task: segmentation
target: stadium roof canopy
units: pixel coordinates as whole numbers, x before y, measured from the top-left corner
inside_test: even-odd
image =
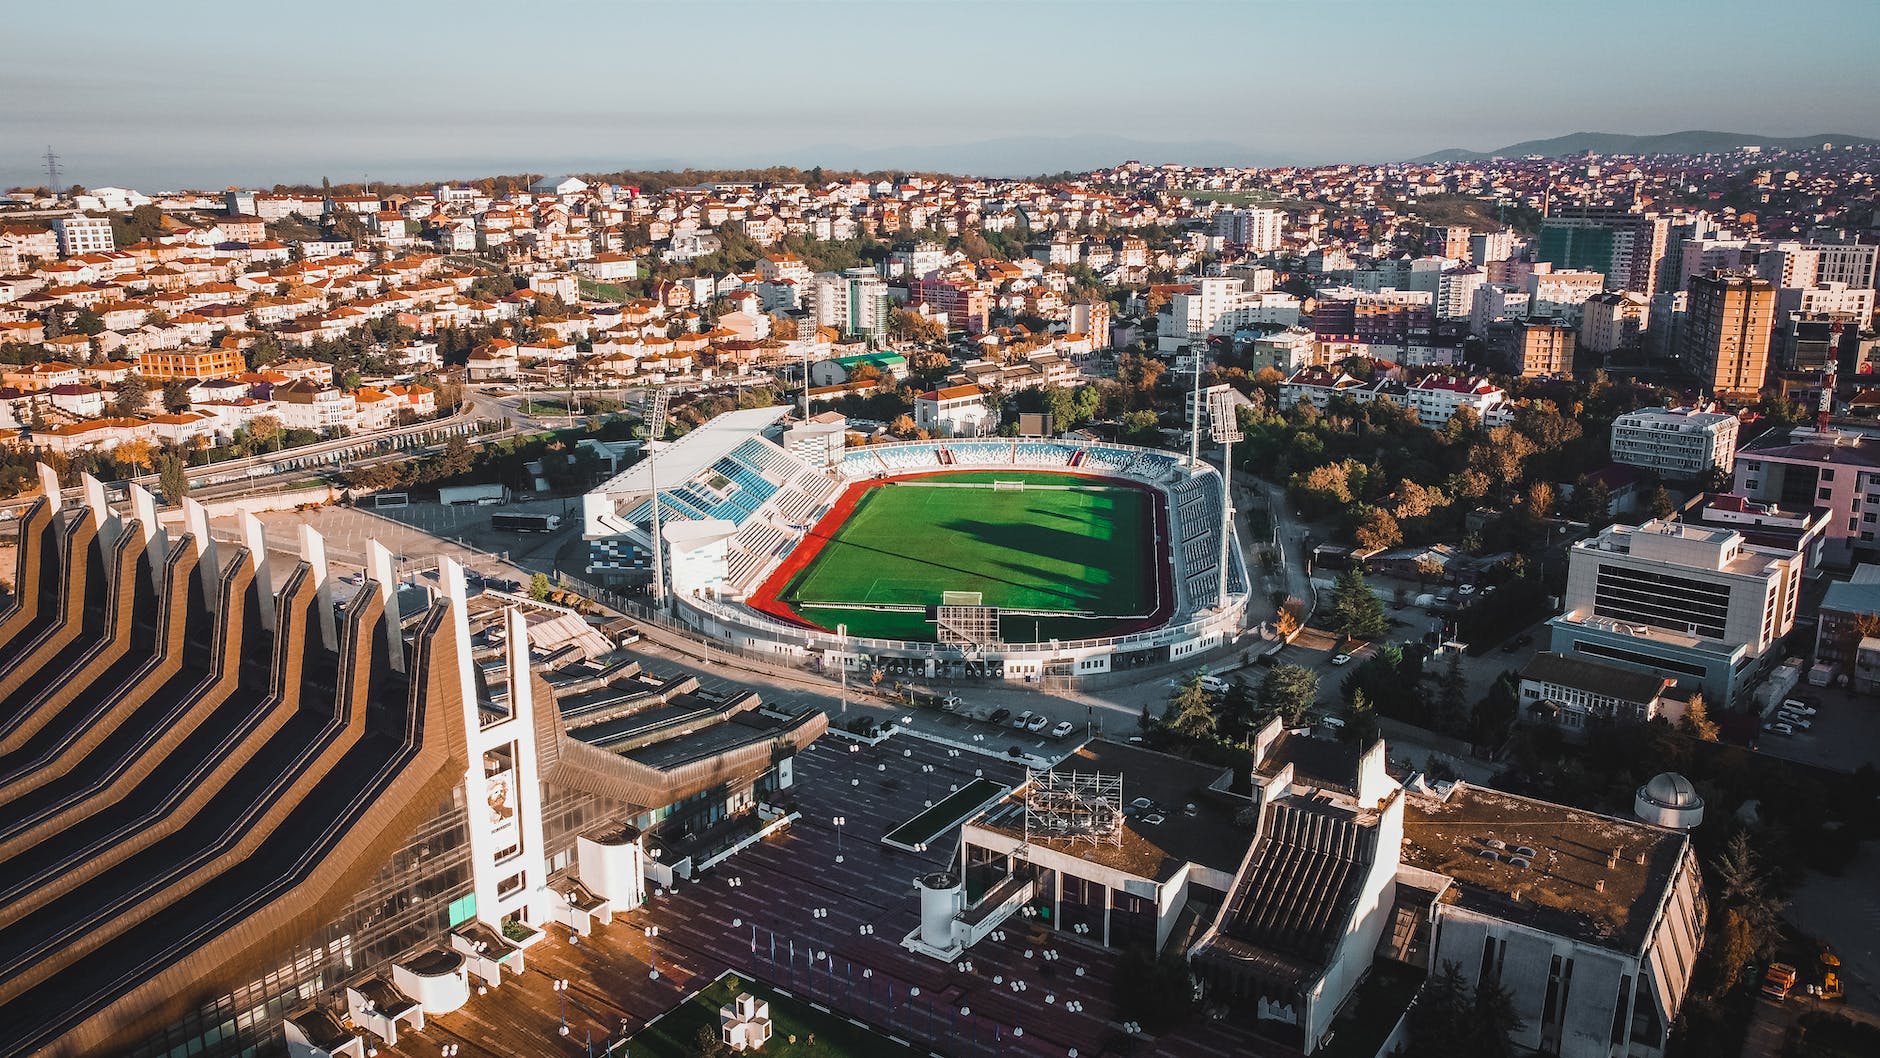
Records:
[[[790,413],[788,404],[736,411],[719,415],[673,442],[657,448],[649,447],[650,456],[598,486],[583,499],[589,535],[626,532],[629,527],[616,514],[629,508],[622,501],[651,494],[656,475],[661,490],[672,489],[692,479]]]

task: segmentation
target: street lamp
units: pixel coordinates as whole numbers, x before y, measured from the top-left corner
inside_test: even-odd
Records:
[[[560,998],[561,1022],[559,1029],[559,1034],[566,1037],[569,1033],[569,1028],[566,1021],[566,992],[570,983],[564,979],[555,979],[552,984],[553,989]]]
[[[656,942],[660,930],[658,926],[648,926],[644,928],[644,933],[649,942],[649,979],[657,981],[659,977],[656,959]]]
[[[834,861],[839,864],[844,862],[844,857],[842,851],[842,831],[846,823],[846,818],[842,816],[835,816],[832,821],[838,841],[838,851]]]

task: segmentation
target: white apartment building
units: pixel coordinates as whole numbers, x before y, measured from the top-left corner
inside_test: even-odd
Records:
[[[889,312],[887,284],[870,269],[861,268],[842,273],[819,273],[810,280],[805,291],[805,302],[817,326],[837,328],[846,334],[880,338],[886,334]]]
[[[976,436],[990,431],[993,415],[985,400],[985,393],[978,385],[961,385],[923,392],[915,398],[915,422],[917,427],[936,437]]]
[[[881,265],[883,275],[888,278],[903,277],[909,279],[921,279],[942,269],[946,263],[946,253],[943,247],[932,242],[923,242],[899,245],[892,249]]]
[[[1739,423],[1734,415],[1691,408],[1645,408],[1615,418],[1611,432],[1611,452],[1614,462],[1656,471],[1666,477],[1693,481],[1714,468],[1727,474],[1733,472]]]
[[[1506,401],[1506,392],[1482,377],[1474,379],[1431,374],[1425,376],[1406,388],[1403,395],[1425,428],[1439,429],[1446,425],[1462,407],[1472,408],[1483,421],[1492,424]]]
[[[1773,660],[1777,644],[1793,627],[1806,557],[1789,548],[1752,546],[1737,531],[1654,519],[1636,527],[1616,525],[1572,547],[1562,614],[1552,620],[1551,648],[1557,653],[1640,669],[1676,679],[1682,687],[1703,691],[1712,703],[1725,706],[1738,699],[1760,672],[1757,662]]]
[[[114,238],[110,220],[79,215],[54,218],[52,224],[58,238],[60,252],[62,256],[70,257],[84,254],[114,251]]]
[[[1516,234],[1510,230],[1497,232],[1477,233],[1470,236],[1470,262],[1479,268],[1491,262],[1506,260],[1513,256],[1517,240]]]
[[[1845,245],[1811,244],[1805,248],[1815,255],[1815,284],[1843,283],[1854,289],[1873,289],[1876,285],[1877,272],[1880,272],[1880,244],[1851,244]]]
[[[1434,316],[1440,320],[1466,320],[1471,317],[1476,290],[1486,282],[1486,273],[1480,269],[1472,267],[1450,269],[1439,274],[1433,306]]]
[[[1188,291],[1173,294],[1164,310],[1166,317],[1158,326],[1158,346],[1160,351],[1171,352],[1183,345],[1204,340],[1211,336],[1232,334],[1239,329],[1262,325],[1293,326],[1301,321],[1301,305],[1298,297],[1279,291],[1247,291],[1242,277],[1204,276],[1185,280]]]
[[[1782,288],[1777,291],[1776,324],[1779,329],[1784,328],[1795,316],[1840,316],[1862,321],[1870,319],[1876,307],[1876,291],[1871,288],[1856,288],[1837,281],[1816,284],[1805,288]]]
[[[1601,273],[1589,271],[1563,270],[1548,272],[1535,272],[1528,277],[1529,315],[1533,317],[1553,317],[1577,327],[1582,314],[1581,308],[1587,301],[1605,290],[1605,276]]]
[[[1579,346],[1592,352],[1604,354],[1636,345],[1649,323],[1651,299],[1637,291],[1603,292],[1590,298],[1581,307],[1581,321],[1579,333]]]
[[[1261,208],[1223,210],[1216,217],[1216,235],[1227,242],[1239,245],[1249,253],[1264,254],[1276,252],[1280,248],[1285,226],[1285,215],[1281,210]]]
[[[1477,334],[1485,334],[1489,325],[1497,320],[1518,320],[1527,318],[1531,297],[1524,291],[1516,291],[1505,285],[1485,283],[1476,288],[1470,318],[1472,330]]]

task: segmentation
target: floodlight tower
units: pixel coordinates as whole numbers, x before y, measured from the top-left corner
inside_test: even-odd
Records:
[[[664,573],[660,494],[657,484],[656,455],[648,451],[648,468],[652,502],[651,542],[654,572],[652,586],[652,595],[656,606],[664,606]]]
[[[1234,526],[1234,508],[1231,491],[1232,446],[1235,441],[1242,439],[1231,390],[1224,389],[1216,393],[1209,406],[1209,421],[1211,438],[1223,445],[1223,494],[1218,605],[1223,611],[1227,605],[1229,542]]]
[[[1190,402],[1191,410],[1191,446],[1189,464],[1191,470],[1199,466],[1199,453],[1198,442],[1202,410],[1200,395],[1201,391],[1201,371],[1206,348],[1205,340],[1198,351],[1191,343],[1189,355],[1193,372],[1193,388]]]

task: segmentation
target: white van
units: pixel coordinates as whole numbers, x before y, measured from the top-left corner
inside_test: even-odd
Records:
[[[1199,680],[1200,686],[1205,690],[1211,693],[1224,693],[1228,688],[1227,682],[1213,675],[1202,675]]]

